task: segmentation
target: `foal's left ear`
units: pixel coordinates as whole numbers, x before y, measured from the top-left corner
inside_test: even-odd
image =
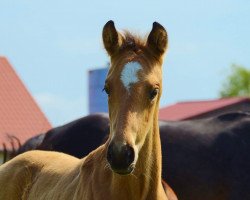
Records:
[[[166,51],[168,43],[168,36],[166,31],[164,27],[160,24],[156,22],[154,22],[153,25],[153,27],[147,39],[147,46],[154,52],[156,56],[160,58]]]
[[[102,34],[104,46],[109,55],[111,56],[117,52],[122,44],[122,37],[119,32],[118,33],[115,27],[114,22],[111,20],[104,25],[104,26]]]

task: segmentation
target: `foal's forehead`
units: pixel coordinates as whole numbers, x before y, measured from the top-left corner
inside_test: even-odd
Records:
[[[117,86],[121,84],[125,89],[129,92],[131,88],[135,85],[144,85],[146,86],[159,85],[159,84],[161,80],[160,74],[159,67],[155,66],[154,63],[148,62],[144,60],[146,59],[142,59],[138,58],[140,59],[124,59],[112,64],[107,77],[106,82],[106,83],[110,83],[114,86],[117,85]]]
[[[123,85],[128,91],[132,85],[140,81],[140,79],[138,75],[138,72],[142,70],[142,67],[140,63],[136,61],[131,61],[133,62],[129,62],[124,65],[122,70],[121,73],[120,78]]]

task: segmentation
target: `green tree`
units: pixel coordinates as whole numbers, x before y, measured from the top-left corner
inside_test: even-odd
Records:
[[[250,96],[250,70],[245,68],[245,67],[239,65],[233,64],[231,67],[231,72],[222,85],[222,88],[220,92],[220,96],[222,97],[226,97],[245,96]]]

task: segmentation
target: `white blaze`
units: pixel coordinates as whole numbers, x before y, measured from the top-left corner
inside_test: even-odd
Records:
[[[141,64],[138,62],[128,62],[124,67],[121,73],[121,80],[125,88],[129,91],[131,84],[133,84],[139,81],[137,74],[139,70],[143,69],[142,68]]]

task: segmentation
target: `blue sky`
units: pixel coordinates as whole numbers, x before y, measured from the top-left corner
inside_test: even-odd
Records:
[[[151,30],[153,21],[158,21],[167,28],[169,36],[169,48],[164,65],[164,90],[160,106],[171,104],[179,101],[208,99],[217,98],[222,83],[229,71],[229,67],[233,62],[250,68],[250,25],[250,0],[210,0],[202,1],[198,0],[180,1],[157,0],[153,1],[145,0],[134,1],[130,0],[123,1],[113,0],[104,1],[90,0],[73,0],[69,1],[61,0],[48,1],[36,0],[0,0],[0,55],[7,57],[18,73],[53,125],[59,125],[87,114],[87,70],[105,66],[109,60],[103,48],[101,36],[103,25],[110,19],[114,20],[118,30],[127,29],[144,34]]]

